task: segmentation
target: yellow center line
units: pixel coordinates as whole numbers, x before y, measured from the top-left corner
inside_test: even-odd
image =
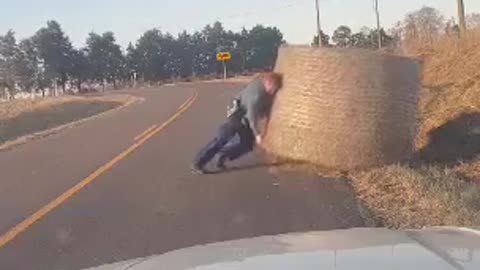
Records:
[[[196,91],[185,102],[178,111],[160,126],[156,128],[151,132],[147,134],[141,139],[122,152],[114,158],[99,168],[87,177],[49,203],[41,208],[11,229],[4,234],[0,236],[0,248],[2,247],[11,241],[21,233],[27,229],[36,222],[77,193],[100,176],[109,170],[115,165],[126,157],[142,145],[152,137],[173,122],[191,106],[199,95]]]
[[[136,141],[142,138],[143,137],[155,128],[157,127],[157,125],[153,125],[147,129],[140,134],[134,138],[134,141]]]
[[[179,110],[183,109],[186,105],[186,103],[181,104],[178,108],[178,110]]]

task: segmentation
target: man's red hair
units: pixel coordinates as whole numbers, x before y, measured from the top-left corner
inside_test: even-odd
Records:
[[[264,80],[267,80],[272,81],[275,86],[279,89],[283,87],[283,75],[280,73],[272,72],[268,72],[270,73],[266,73],[262,76]]]

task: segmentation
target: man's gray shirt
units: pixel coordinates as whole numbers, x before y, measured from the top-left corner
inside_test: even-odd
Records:
[[[273,99],[273,95],[269,95],[265,90],[265,87],[262,78],[257,78],[247,85],[239,94],[236,99],[239,101],[239,105],[240,107],[233,117],[237,117],[240,119],[245,119],[248,123],[254,134],[255,135],[259,135],[259,132],[257,128],[257,120],[268,115],[270,111]]]

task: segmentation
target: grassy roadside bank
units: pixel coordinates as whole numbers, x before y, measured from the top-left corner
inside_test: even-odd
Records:
[[[124,104],[128,101],[128,97],[117,96],[111,97],[107,96],[103,97],[70,97],[49,98],[34,100],[17,100],[10,102],[0,103],[0,145],[10,142],[28,135],[33,134],[73,123],[116,108]]]
[[[467,38],[446,37],[432,45],[412,46],[407,50],[411,55],[421,58],[424,64],[423,77],[424,88],[419,103],[419,132],[415,160],[409,164],[389,166],[364,172],[353,173],[351,177],[354,186],[362,203],[368,207],[376,220],[385,226],[395,228],[420,228],[424,226],[463,226],[480,228],[480,76],[480,32],[471,32]]]
[[[466,37],[446,36],[431,44],[406,44],[405,50],[408,56],[420,59],[423,64],[422,87],[418,104],[418,133],[414,158],[407,163],[387,166],[370,170],[344,173],[325,169],[318,166],[286,160],[266,153],[267,159],[272,165],[272,170],[281,169],[315,173],[321,176],[333,178],[349,178],[358,197],[359,209],[365,209],[365,219],[369,219],[369,226],[383,226],[391,228],[421,228],[425,226],[462,226],[480,228],[480,49],[480,31],[469,33]]]

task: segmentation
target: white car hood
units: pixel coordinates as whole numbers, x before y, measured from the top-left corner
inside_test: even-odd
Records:
[[[235,269],[250,270],[262,270],[273,269],[278,270],[295,269],[302,270],[335,269],[374,270],[415,269],[442,270],[452,269],[461,270],[480,270],[480,232],[468,229],[452,228],[433,228],[424,230],[394,231],[383,229],[356,229],[320,232],[297,233],[275,236],[267,236],[256,238],[211,244],[178,250],[162,255],[148,257],[87,269],[92,270],[151,270],[155,269],[176,270],[231,270]]]

